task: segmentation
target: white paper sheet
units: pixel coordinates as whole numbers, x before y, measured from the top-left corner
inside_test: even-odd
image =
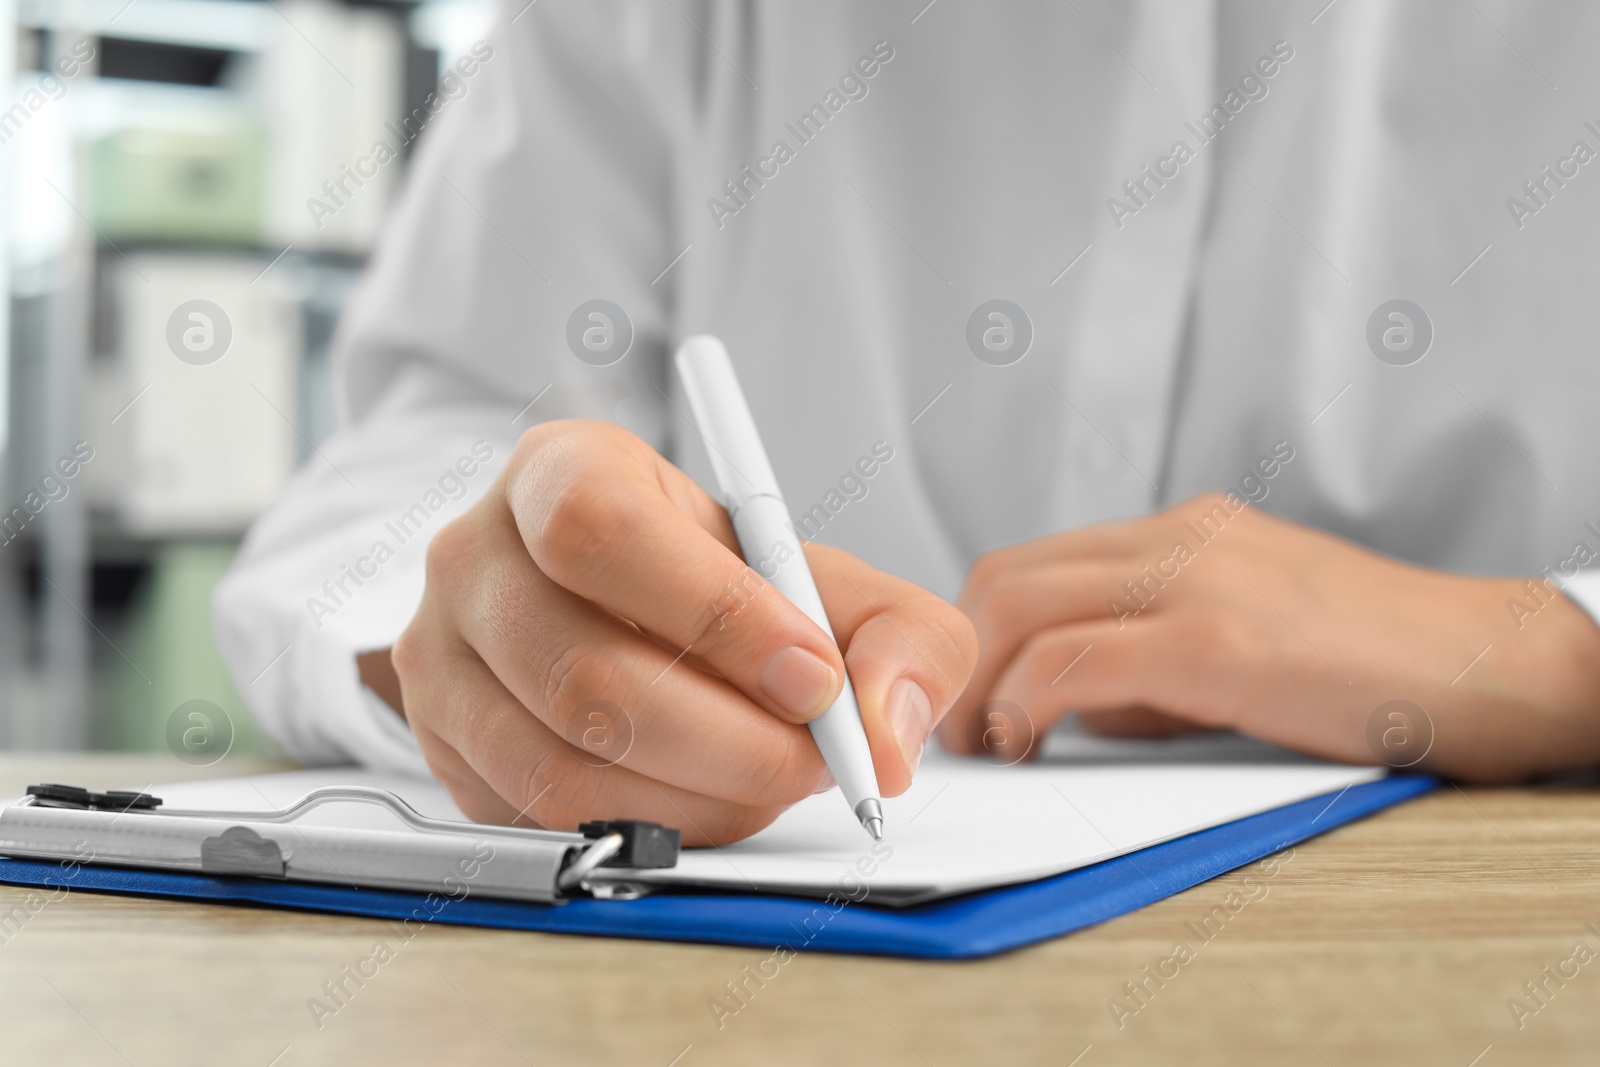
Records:
[[[807,799],[747,841],[721,848],[686,850],[674,870],[650,872],[649,881],[732,890],[822,896],[844,889],[858,899],[865,883],[873,903],[903,905],[1050,876],[1234,820],[1382,777],[1383,770],[1309,761],[1227,735],[1169,741],[1109,742],[1076,734],[1069,728],[1048,740],[1043,762],[1001,768],[930,749],[909,793],[885,801],[886,843],[878,852],[835,791]],[[256,777],[153,786],[169,808],[260,810],[288,805],[315,786],[362,783],[389,789],[432,818],[461,819],[461,813],[437,783],[335,768]],[[389,819],[379,808],[361,818]]]

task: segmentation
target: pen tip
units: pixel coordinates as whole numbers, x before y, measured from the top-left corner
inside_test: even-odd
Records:
[[[881,841],[883,837],[883,816],[881,802],[875,798],[865,798],[854,809],[859,820],[875,841]]]

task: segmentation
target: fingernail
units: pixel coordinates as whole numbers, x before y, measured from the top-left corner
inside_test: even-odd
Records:
[[[827,792],[833,789],[837,784],[836,780],[831,772],[825,772],[817,788],[813,791],[813,795]]]
[[[821,714],[831,703],[837,683],[837,675],[831,667],[811,652],[797,646],[791,646],[775,654],[764,667],[759,680],[763,692],[776,703],[796,716],[810,718]]]
[[[920,762],[926,740],[932,728],[932,708],[929,698],[920,686],[908,678],[902,678],[895,683],[889,693],[887,711],[889,722],[909,773],[914,774]]]

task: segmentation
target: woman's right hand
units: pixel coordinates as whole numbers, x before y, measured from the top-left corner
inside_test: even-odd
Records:
[[[812,544],[805,550],[839,645],[743,562],[727,514],[702,488],[637,437],[610,423],[571,419],[543,424],[526,432],[488,495],[438,533],[428,548],[426,590],[418,611],[388,657],[363,657],[363,676],[376,690],[394,692],[430,766],[465,813],[476,820],[569,829],[588,819],[638,817],[681,828],[686,845],[739,840],[769,824],[786,807],[832,784],[805,724],[830,707],[848,664],[884,796],[905,791],[931,730],[960,693],[976,661],[976,637],[964,615],[935,595],[843,552]]]

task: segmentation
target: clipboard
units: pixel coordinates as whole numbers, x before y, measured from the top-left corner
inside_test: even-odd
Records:
[[[559,904],[578,896],[631,900],[650,891],[637,877],[646,870],[668,868],[677,862],[680,832],[637,819],[584,823],[576,833],[428,819],[390,791],[357,785],[317,787],[286,808],[266,811],[172,810],[151,794],[129,791],[97,793],[73,785],[31,785],[19,802],[0,807],[0,855],[56,863],[63,871],[118,866],[158,880],[170,872],[336,886],[358,894],[364,890],[415,891],[456,901],[472,894],[502,900]],[[311,818],[323,809],[345,805],[373,805],[387,816],[379,825],[328,824]]]
[[[418,893],[256,877],[66,864],[58,860],[0,858],[0,882],[54,889],[80,889],[222,903],[251,904],[381,918],[560,933],[720,944],[949,961],[990,956],[1086,928],[1137,909],[1316,836],[1437,788],[1440,781],[1425,775],[1395,774],[1277,808],[1045,879],[911,907],[885,908],[866,902],[837,905],[815,899],[667,890],[636,899],[574,899],[562,906],[473,895],[441,902]]]

